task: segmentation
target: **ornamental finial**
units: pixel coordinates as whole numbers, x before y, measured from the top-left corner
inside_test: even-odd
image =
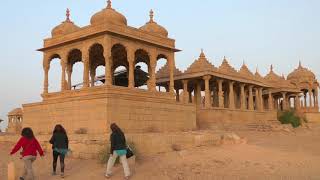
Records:
[[[270,68],[270,72],[273,72],[273,65],[271,64]]]
[[[151,14],[149,14],[150,18],[150,21],[148,22],[154,22],[154,11],[151,9],[149,13]]]
[[[70,22],[70,12],[69,8],[67,8],[66,13],[66,21],[69,22]]]
[[[201,51],[200,58],[205,58],[204,50],[202,48]]]
[[[112,8],[112,4],[111,0],[108,0],[107,3],[107,8],[110,9]]]
[[[303,67],[302,66],[301,60],[299,60],[299,68]]]

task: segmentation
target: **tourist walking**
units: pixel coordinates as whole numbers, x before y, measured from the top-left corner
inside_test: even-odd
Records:
[[[44,153],[39,143],[35,137],[33,132],[31,128],[24,128],[21,133],[21,137],[22,136],[15,146],[12,150],[10,154],[11,155],[15,154],[18,151],[22,148],[23,149],[21,153],[21,158],[24,162],[24,169],[23,174],[20,178],[20,180],[34,180],[34,176],[32,167],[32,163],[36,160],[37,155],[37,151],[40,155],[40,156],[44,156]]]
[[[110,125],[110,127],[112,132],[110,136],[111,147],[110,150],[110,156],[107,165],[106,178],[110,178],[112,174],[112,169],[116,160],[118,156],[120,157],[120,161],[123,167],[125,176],[125,179],[129,179],[130,175],[130,171],[126,156],[127,152],[126,138],[122,130],[114,123]]]
[[[67,133],[63,126],[59,124],[57,125],[56,125],[53,131],[53,134],[49,142],[52,144],[53,154],[53,170],[52,175],[56,175],[57,161],[59,157],[60,162],[61,176],[63,178],[64,178],[65,162],[65,157],[68,152],[68,147],[69,143]]]

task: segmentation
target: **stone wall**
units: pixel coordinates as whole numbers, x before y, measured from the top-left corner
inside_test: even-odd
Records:
[[[240,110],[236,110],[238,109],[233,110],[221,108],[201,108],[197,110],[197,122],[199,127],[202,128],[211,128],[216,127],[222,129],[227,129],[225,128],[231,129],[240,130],[247,127],[245,126],[251,123],[255,123],[264,122],[262,123],[277,121],[277,112],[275,111],[265,111],[257,112],[259,111]]]
[[[316,123],[316,122],[320,123],[320,113],[318,113],[314,112],[316,113],[305,113],[304,115],[308,122],[312,123]]]
[[[144,90],[110,86],[103,86],[76,91],[67,91],[59,93],[53,93],[44,96],[44,101],[39,103],[27,104],[23,105],[24,115],[23,127],[32,127],[36,133],[45,134],[51,133],[53,127],[57,124],[61,124],[70,132],[74,132],[82,128],[86,128],[89,134],[96,134],[107,133],[109,130],[109,124],[113,122],[117,123],[123,130],[130,133],[153,132],[168,132],[192,130],[196,128],[196,113],[195,106],[189,104],[177,103],[173,95],[169,93],[156,92],[152,92]]]
[[[203,131],[203,132],[191,132],[169,133],[130,133],[126,134],[127,142],[133,143],[136,150],[137,150],[138,156],[146,156],[161,153],[173,151],[173,145],[182,149],[186,149],[198,146],[209,145],[214,145],[220,142],[220,136],[221,135]],[[89,159],[96,158],[99,152],[105,148],[109,143],[109,135],[107,134],[94,135],[86,134],[82,135],[74,134],[68,134],[70,142],[69,146],[72,151],[72,157],[76,158]],[[37,135],[36,137],[45,151],[49,154],[51,151],[51,144],[48,142],[51,137],[50,135]],[[11,144],[16,143],[21,136],[15,135],[5,135],[0,137],[0,142],[3,142]]]

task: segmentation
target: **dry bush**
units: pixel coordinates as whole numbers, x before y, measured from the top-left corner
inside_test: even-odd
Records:
[[[80,128],[74,132],[76,133],[74,134],[87,134],[88,132],[87,128]]]

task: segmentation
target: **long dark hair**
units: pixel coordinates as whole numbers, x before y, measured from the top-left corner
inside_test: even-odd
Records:
[[[25,138],[29,139],[29,140],[34,138],[34,134],[31,128],[27,127],[25,128],[23,128],[21,132],[21,136],[25,137]]]
[[[61,133],[66,135],[67,133],[63,126],[61,124],[57,124],[59,125],[56,125],[53,131],[53,134],[57,133]]]
[[[113,123],[110,125],[110,129],[111,129],[113,133],[118,133],[123,134],[123,132],[119,127],[117,124]]]

